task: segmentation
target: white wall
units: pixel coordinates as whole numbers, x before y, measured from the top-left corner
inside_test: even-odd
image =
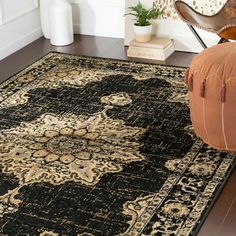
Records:
[[[125,17],[124,19],[125,5],[125,0],[69,0],[72,4],[73,10],[73,15],[74,29],[75,33],[100,36],[113,37],[124,38],[124,25]]]
[[[132,20],[129,16],[125,22],[124,14],[126,7],[135,4],[139,0],[68,0],[72,3],[73,13],[74,33],[110,37],[126,38],[124,39],[127,46],[133,37]],[[0,60],[42,36],[39,15],[39,10],[38,8],[7,22],[3,22],[4,24],[0,25]],[[169,37],[175,39],[176,50],[197,52],[203,49],[186,25],[181,20],[172,20],[157,20],[157,30],[154,30],[154,33],[161,37]],[[209,46],[215,44],[219,38],[212,34],[200,30],[203,37]],[[14,1],[15,9],[19,9],[22,8],[22,1],[38,1],[36,0],[0,0],[0,4],[4,1]],[[151,6],[153,0],[141,0],[141,2],[148,6]],[[0,10],[0,19],[2,13]]]
[[[124,38],[124,24],[125,20],[124,16],[125,8],[125,0],[68,0],[72,3],[73,15],[74,32],[82,34],[101,36]],[[39,8],[29,11],[23,15],[19,15],[19,11],[14,11],[14,9],[22,11],[22,3],[24,2],[26,8],[28,3],[37,1],[38,0],[0,0],[0,60],[9,55],[42,36],[39,13]],[[16,18],[6,22],[1,25],[1,14],[4,15],[4,6],[1,4],[5,1],[5,9],[10,9],[9,14],[13,14]]]
[[[2,11],[0,11],[2,15],[2,24],[0,24],[0,60],[16,51],[30,43],[38,38],[42,35],[40,22],[39,15],[39,11],[38,7],[35,9],[31,8],[26,9],[22,9],[22,1],[16,0],[14,2],[14,7],[9,13],[11,19],[7,18],[7,13],[9,12],[5,12],[7,8],[4,8],[4,5],[0,5]],[[20,16],[19,14],[19,10],[22,10]],[[0,1],[0,4],[3,4],[3,1]],[[13,9],[17,12],[14,13]],[[27,8],[27,4],[24,6]]]
[[[180,51],[199,52],[203,50],[202,46],[199,43],[186,24],[180,20],[164,19],[162,20],[156,20],[156,25],[154,25],[153,33],[159,37],[168,37],[174,39],[175,49]],[[207,46],[215,45],[220,38],[216,35],[202,30],[197,29],[197,30],[203,39]],[[127,46],[133,38],[133,27],[132,29],[133,22],[132,17],[126,17],[125,26],[125,43]],[[135,5],[139,0],[126,0],[126,7]],[[153,0],[140,0],[146,7],[151,7]]]

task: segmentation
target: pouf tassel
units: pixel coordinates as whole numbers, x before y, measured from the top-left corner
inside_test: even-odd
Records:
[[[222,89],[221,88],[220,98],[222,103],[224,103],[226,99],[226,85],[224,82]]]
[[[200,86],[200,96],[204,98],[205,96],[205,86],[206,80],[204,79]]]
[[[189,91],[193,91],[193,75],[191,75],[188,80],[188,89]]]
[[[188,80],[189,72],[189,68],[188,68],[185,73],[184,80],[184,81],[186,85],[187,87],[188,85]]]

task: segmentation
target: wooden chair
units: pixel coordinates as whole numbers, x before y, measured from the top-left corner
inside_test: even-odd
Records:
[[[236,40],[236,0],[228,0],[225,4],[220,11],[213,15],[209,16],[199,13],[192,8],[186,3],[182,1],[177,0],[174,4],[176,10],[181,19],[188,24],[189,27],[200,43],[204,47],[202,48],[207,48],[207,46],[193,27],[194,26],[212,32],[216,34],[220,37],[219,44],[231,40]]]

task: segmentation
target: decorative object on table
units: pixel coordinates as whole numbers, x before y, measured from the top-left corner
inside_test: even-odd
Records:
[[[71,44],[74,40],[73,31],[72,10],[70,3],[69,4],[67,0],[51,0],[52,2],[49,8],[49,14],[50,34],[50,42],[52,45],[59,46],[63,46]]]
[[[235,94],[236,86],[236,66],[235,62],[236,56],[236,43],[231,42],[222,44],[206,49],[194,58],[186,75],[186,80],[189,90],[190,107],[193,126],[197,135],[202,138],[205,142],[217,149],[231,151],[236,151],[236,125],[235,127],[236,115],[235,111],[236,103],[236,98]]]
[[[151,39],[152,31],[152,20],[157,18],[164,13],[164,9],[160,10],[153,2],[153,4],[152,8],[149,9],[145,8],[140,2],[136,5],[131,7],[128,7],[128,12],[124,15],[131,15],[135,17],[134,29],[135,39],[138,42],[146,42],[150,40]]]
[[[142,235],[190,235],[195,235],[220,191],[234,167],[235,155],[217,151],[210,148],[195,136],[191,127],[187,99],[187,91],[183,79],[186,68],[145,64],[99,58],[81,57],[57,53],[51,53],[0,85],[0,170],[1,193],[0,198],[0,235],[17,235],[16,230],[24,235]]]
[[[48,39],[50,38],[50,33],[49,16],[49,8],[52,1],[53,0],[40,0],[40,16],[42,31],[45,38]]]
[[[137,42],[136,40],[132,40],[129,47],[127,51],[127,56],[130,57],[142,58],[147,59],[160,60],[164,60],[170,56],[175,50],[173,40],[172,40],[168,38],[159,38],[155,36],[153,36],[149,42],[143,43]]]
[[[236,0],[228,0],[218,13],[214,15],[210,16],[201,14],[197,12],[186,3],[179,0],[174,3],[177,12],[182,20],[186,22],[189,27],[196,37],[203,48],[207,48],[205,43],[196,31],[193,26],[197,27],[216,34],[220,37],[219,44],[231,40],[236,40]]]

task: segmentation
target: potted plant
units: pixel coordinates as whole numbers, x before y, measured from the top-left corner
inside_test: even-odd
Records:
[[[154,4],[154,2],[152,7],[148,9],[146,8],[139,2],[137,5],[130,7],[129,6],[127,13],[124,15],[131,15],[135,17],[134,29],[135,39],[138,42],[146,42],[150,40],[151,39],[152,31],[152,20],[157,18],[163,14],[164,10],[164,9],[161,10]]]

